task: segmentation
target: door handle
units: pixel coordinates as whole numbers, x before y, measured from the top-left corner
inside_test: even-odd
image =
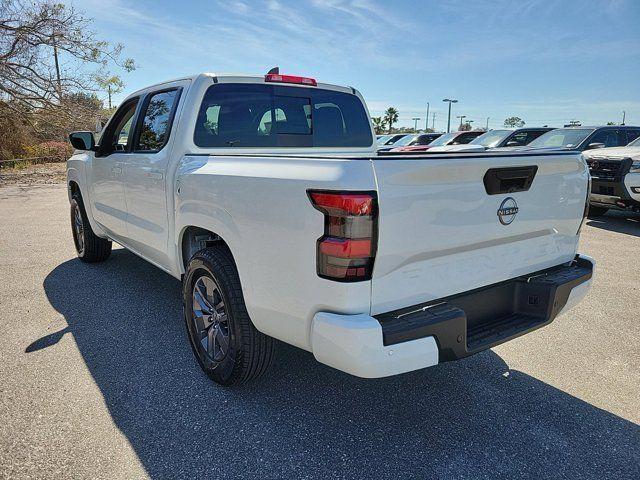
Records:
[[[146,177],[147,177],[154,180],[162,180],[163,178],[163,173],[159,171],[149,171],[147,172],[146,173]]]
[[[111,170],[112,174],[117,175],[121,175],[122,173],[122,167],[116,166],[117,167],[112,167]]]

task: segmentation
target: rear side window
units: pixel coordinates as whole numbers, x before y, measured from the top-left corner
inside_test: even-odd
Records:
[[[134,150],[139,151],[157,152],[163,148],[167,141],[171,126],[171,122],[174,110],[179,93],[178,89],[171,90],[152,94],[147,101],[140,131]]]
[[[210,86],[205,94],[198,116],[194,134],[194,144],[203,147],[365,147],[373,143],[369,121],[362,103],[355,95],[318,89],[249,84],[218,84]]]

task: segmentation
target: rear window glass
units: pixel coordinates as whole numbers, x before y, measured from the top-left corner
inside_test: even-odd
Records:
[[[361,101],[355,95],[327,90],[254,84],[219,84],[210,86],[205,94],[198,116],[194,134],[194,144],[203,147],[366,147],[373,143],[369,120]]]

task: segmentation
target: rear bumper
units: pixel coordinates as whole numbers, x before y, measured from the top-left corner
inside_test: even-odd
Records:
[[[462,294],[372,317],[366,314],[346,315],[322,312],[316,314],[313,321],[311,339],[314,356],[318,361],[359,377],[371,378],[389,376],[435,365],[441,362],[463,358],[525,334],[550,323],[559,315],[579,303],[589,290],[595,261],[586,256],[578,256],[570,265],[563,265]]]

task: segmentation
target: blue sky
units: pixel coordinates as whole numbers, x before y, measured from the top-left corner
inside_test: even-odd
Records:
[[[627,124],[640,124],[640,0],[470,0],[412,1],[342,0],[171,1],[163,0],[77,0],[72,3],[95,19],[93,29],[103,38],[124,43],[126,56],[134,57],[140,69],[123,75],[128,91],[171,78],[205,71],[216,72],[264,73],[276,64],[282,72],[310,76],[326,82],[355,86],[363,93],[373,115],[379,115],[387,106],[395,106],[400,111],[400,125],[413,125],[412,117],[425,118],[426,102],[430,102],[437,130],[446,129],[445,97],[460,99],[452,115],[466,115],[481,127],[489,116],[489,127],[498,128],[507,116],[518,115],[530,125],[561,125],[575,118],[589,124],[620,121],[623,109],[627,111]]]

